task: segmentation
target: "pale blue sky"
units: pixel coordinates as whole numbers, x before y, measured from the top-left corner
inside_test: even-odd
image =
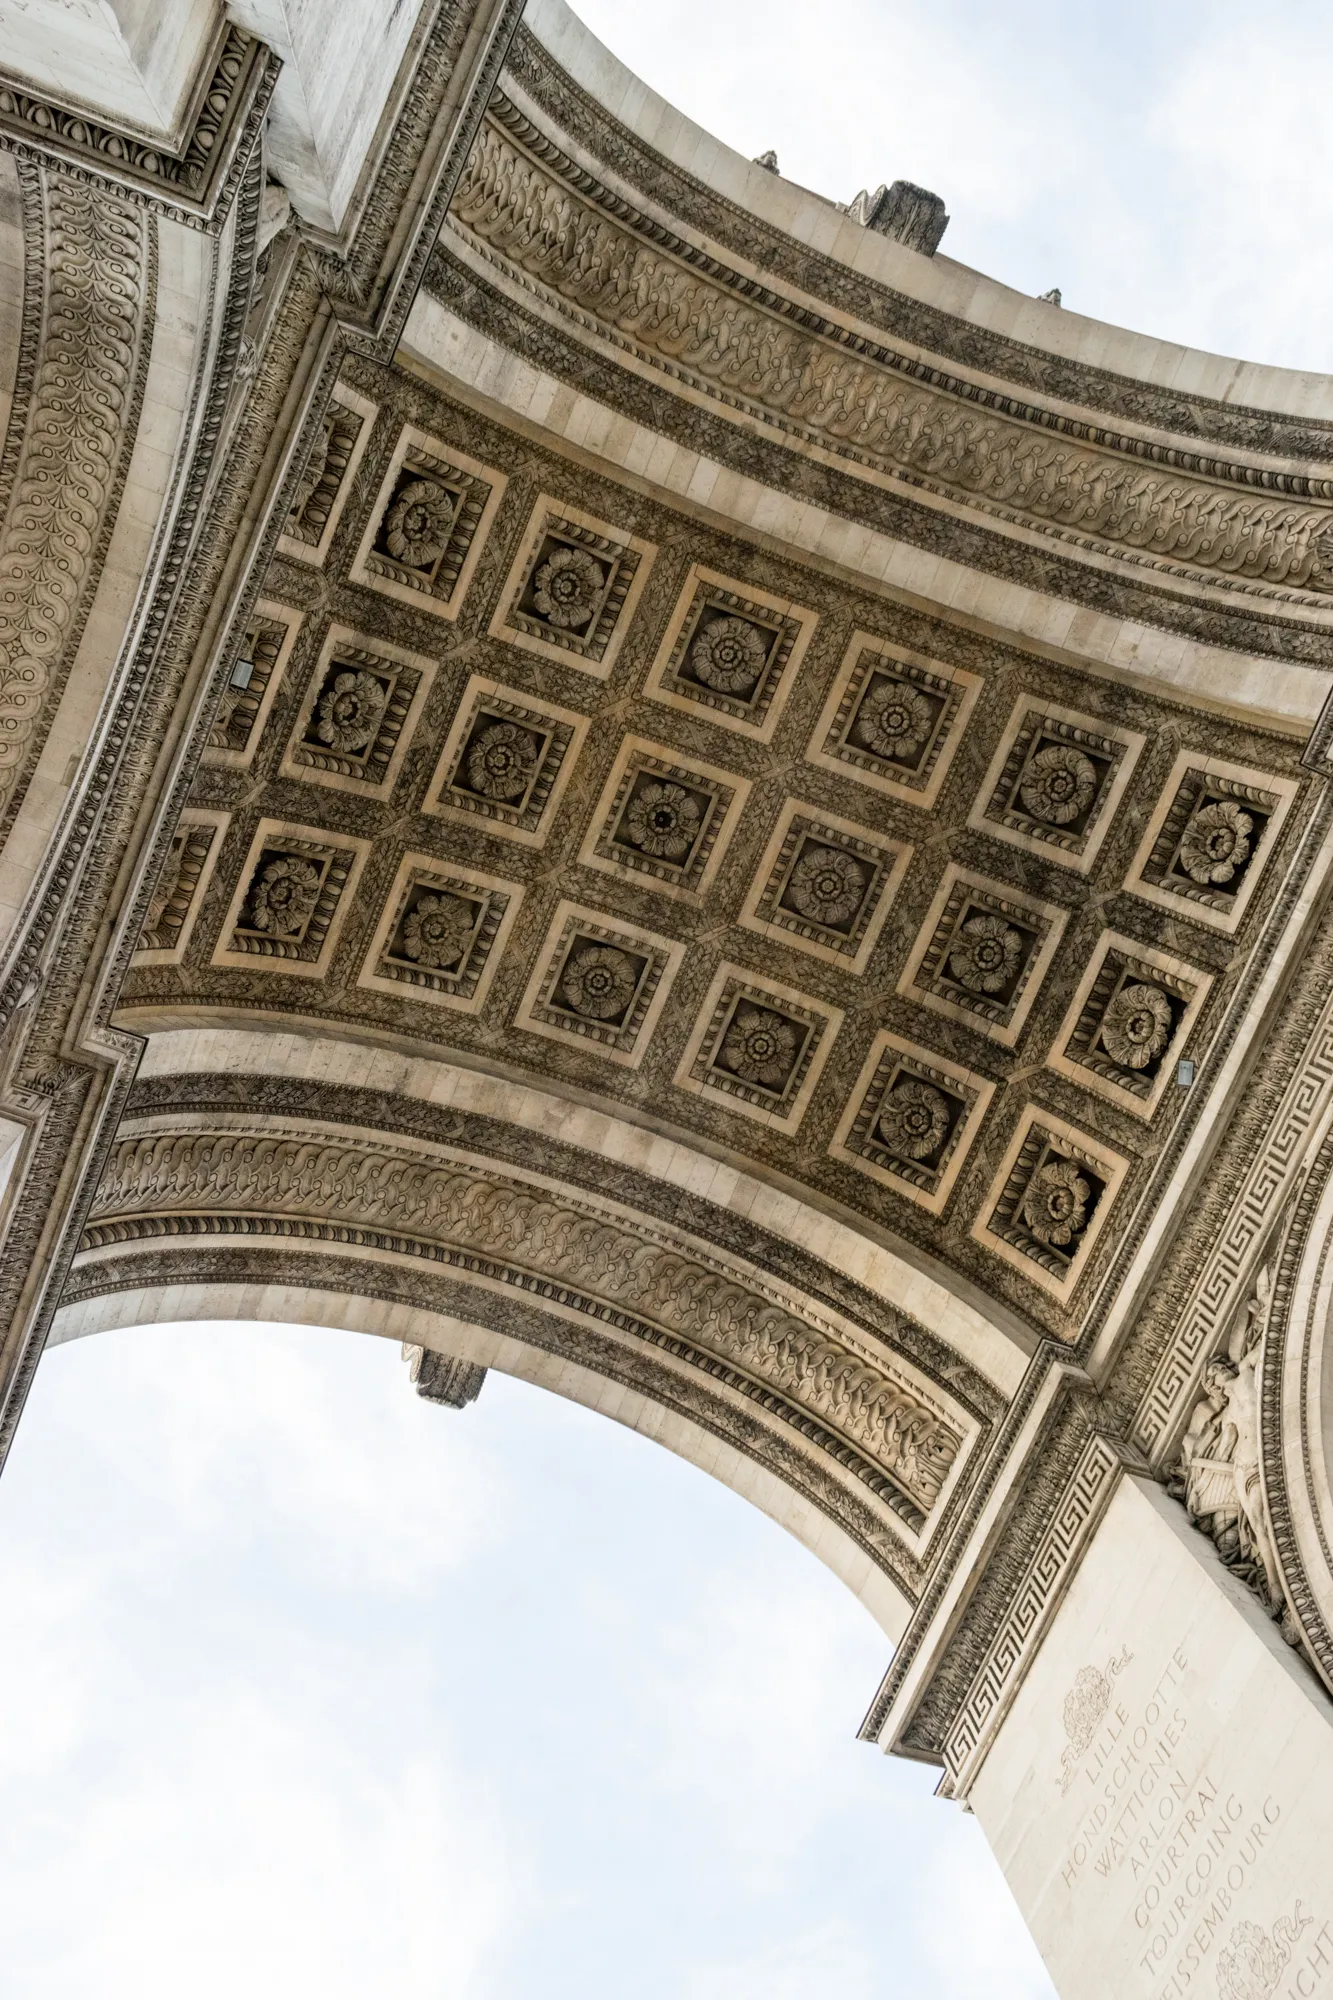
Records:
[[[973,1821],[931,1797],[932,1773],[882,1758],[853,1739],[888,1649],[857,1603],[793,1541],[689,1465],[583,1411],[497,1377],[460,1416],[418,1403],[391,1345],[310,1330],[162,1328],[102,1336],[44,1361],[0,1494],[0,1598],[10,1611],[0,1677],[0,1965],[20,2000],[716,2000],[1050,2000],[1051,1991]],[[786,173],[838,199],[897,176],[935,187],[952,210],[947,253],[1033,293],[1059,283],[1068,306],[1155,333],[1287,365],[1327,368],[1333,359],[1331,29],[1314,4],[972,4],[958,0],[827,0],[815,7],[719,0],[583,0],[583,16],[646,80],[748,155],[775,146]]]

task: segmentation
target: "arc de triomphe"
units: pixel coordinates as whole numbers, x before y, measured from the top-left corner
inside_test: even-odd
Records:
[[[152,1319],[253,1318],[353,1327],[405,1343],[419,1390],[461,1407],[498,1367],[605,1410],[743,1491],[841,1576],[883,1628],[892,1662],[862,1732],[929,1763],[984,1827],[1065,2000],[1266,2000],[1333,1992],[1333,1268],[1333,379],[1242,365],[1099,325],[950,262],[938,198],[900,182],[839,207],[726,150],[621,70],[558,0],[277,5],[0,0],[0,1126],[4,1151],[0,1323],[6,1444],[45,1344]]]

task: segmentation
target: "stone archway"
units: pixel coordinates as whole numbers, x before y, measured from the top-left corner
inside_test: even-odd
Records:
[[[323,54],[292,47],[285,86],[270,51],[221,21],[154,142],[115,119],[163,81],[155,38],[130,38],[99,114],[46,101],[37,75],[0,87],[1,255],[20,306],[1,326],[0,1118],[5,1139],[0,1365],[7,1442],[45,1342],[169,1310],[329,1318],[563,1388],[657,1432],[783,1519],[870,1605],[897,1648],[865,1733],[933,1764],[985,1823],[1069,2000],[1178,1995],[1203,1973],[1223,1993],[1316,1989],[1333,1902],[1326,1809],[1333,1583],[1322,1432],[1329,1198],[1333,449],[1324,384],[1231,364],[1079,321],[938,258],[940,203],[901,185],[838,207],[716,147],[620,71],[557,1],[443,0],[383,55],[334,175],[320,180]],[[1223,1904],[1190,1859],[1234,1796],[1253,1850]],[[1163,1865],[1196,1883],[1161,1907],[1137,1881]]]
[[[155,1037],[101,1186],[52,1339],[157,1317],[260,1317],[352,1326],[534,1379],[645,1428],[761,1503],[842,1576],[896,1638],[1025,1364],[1020,1347],[973,1306],[932,1287],[890,1250],[792,1195],[784,1198],[680,1142],[545,1090],[439,1060],[248,1028],[168,1031]]]

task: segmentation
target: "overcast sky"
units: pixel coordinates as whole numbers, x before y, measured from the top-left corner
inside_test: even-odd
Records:
[[[840,1585],[775,1527],[689,1466],[603,1420],[495,1376],[465,1414],[420,1404],[391,1345],[310,1330],[157,1327],[59,1349],[45,1360],[0,1493],[0,1596],[9,1614],[0,1665],[0,1965],[20,2000],[781,2000],[1050,2000],[1051,1991],[973,1821],[931,1797],[932,1773],[881,1758],[853,1736],[887,1659],[886,1642]],[[1068,307],[1174,338],[1299,367],[1329,366],[1332,32],[1323,8],[1162,0],[1097,5],[826,0],[819,6],[716,0],[583,0],[584,18],[657,89],[750,156],[772,145],[790,176],[838,199],[897,176],[936,188],[952,210],[947,252],[1031,293],[1060,284]]]

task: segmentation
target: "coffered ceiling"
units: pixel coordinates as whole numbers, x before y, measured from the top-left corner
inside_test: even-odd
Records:
[[[285,1016],[534,1076],[796,1185],[1056,1336],[1068,1339],[1124,1241],[1147,1173],[1186,1098],[1180,1063],[1200,1064],[1292,851],[1310,784],[1289,738],[1116,682],[867,591],[701,523],[491,420],[402,371],[349,360],[247,630],[123,998],[123,1018],[136,1024]]]

